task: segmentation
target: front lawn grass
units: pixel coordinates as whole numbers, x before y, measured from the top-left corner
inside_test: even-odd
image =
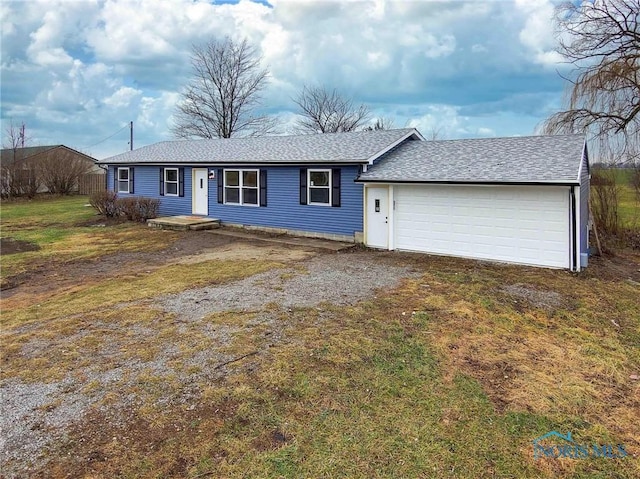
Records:
[[[73,196],[71,197],[42,197],[29,201],[3,202],[0,214],[0,235],[4,238],[11,238],[32,243],[40,249],[2,256],[1,276],[3,284],[12,276],[34,270],[40,265],[95,258],[122,251],[155,251],[165,248],[176,237],[171,232],[151,230],[144,225],[131,223],[116,224],[107,228],[101,225],[94,209],[88,206],[88,196]],[[92,219],[96,219],[96,226],[86,226]]]
[[[86,381],[83,391],[101,398],[68,432],[68,439],[49,450],[50,461],[39,477],[200,478],[204,477],[483,478],[640,478],[640,381],[634,379],[640,372],[640,286],[627,275],[640,268],[636,257],[627,258],[634,267],[620,274],[601,258],[582,273],[510,266],[420,255],[388,255],[422,273],[391,291],[381,291],[352,306],[337,307],[327,303],[311,308],[281,308],[274,303],[257,312],[224,312],[183,322],[143,301],[156,295],[239,278],[275,267],[280,263],[225,261],[169,265],[123,278],[109,278],[38,297],[16,294],[3,301],[2,323],[3,380],[45,382],[84,372],[82,368],[125,371],[129,360],[140,367],[137,378],[125,376],[108,387],[98,380]],[[628,458],[535,459],[532,440],[550,431],[571,432],[577,443],[624,444]],[[95,245],[75,229],[77,205],[71,199],[67,206],[76,211],[60,224],[72,234],[48,243],[65,258],[95,253]],[[106,226],[102,239],[110,245],[129,240],[137,248],[151,246],[139,230],[149,233],[145,226]],[[36,237],[54,224],[24,209]],[[108,408],[123,398],[133,398],[129,411]],[[219,356],[238,361],[202,375],[202,368],[219,368]],[[225,333],[230,339],[224,351],[211,349]],[[19,235],[20,218],[14,215],[8,222]],[[35,258],[21,264],[27,272],[38,263]],[[164,354],[164,368],[151,367]],[[192,364],[194,356],[207,359]],[[188,380],[177,379],[186,372]]]
[[[636,478],[640,472],[640,427],[637,420],[639,384],[629,377],[640,370],[638,288],[624,281],[604,281],[593,275],[574,275],[567,272],[501,266],[438,258],[415,263],[424,273],[421,279],[406,281],[399,289],[344,309],[327,304],[314,308],[286,310],[270,307],[282,329],[283,340],[265,347],[264,331],[244,313],[226,313],[210,319],[242,328],[234,336],[233,354],[239,357],[256,350],[264,351],[229,369],[223,380],[200,383],[202,396],[174,409],[150,400],[141,406],[135,428],[105,432],[105,439],[86,446],[103,452],[109,460],[91,464],[62,461],[55,463],[61,477],[75,467],[93,477],[215,477],[470,478],[516,477],[521,478]],[[571,433],[579,444],[625,444],[628,458],[534,459],[532,440],[552,430]],[[522,284],[531,291],[559,293],[559,301],[552,308],[501,292],[504,284]],[[172,386],[177,397],[184,386],[178,381]]]

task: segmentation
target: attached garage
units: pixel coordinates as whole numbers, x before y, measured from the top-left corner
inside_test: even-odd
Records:
[[[365,243],[371,247],[402,250],[577,270],[586,265],[588,244],[588,202],[589,180],[587,153],[583,137],[576,135],[422,142],[412,141],[401,145],[370,166],[358,179],[365,184]]]

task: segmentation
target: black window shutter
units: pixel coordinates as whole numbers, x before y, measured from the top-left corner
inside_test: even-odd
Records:
[[[113,173],[114,171],[114,177],[113,190],[116,194],[118,191],[118,167],[114,167]]]
[[[224,186],[223,169],[218,169],[217,172],[217,197],[218,203],[223,203],[224,201]]]
[[[135,168],[131,167],[129,169],[129,193],[132,194],[134,193],[134,169]]]
[[[266,207],[267,205],[267,170],[262,169],[264,170],[260,170],[260,206]]]
[[[338,168],[334,168],[332,171],[332,207],[340,207],[341,200],[340,195],[341,171],[342,170]]]
[[[300,204],[302,205],[306,205],[307,203],[307,169],[303,168],[301,169],[300,170]]]
[[[164,196],[164,168],[159,168],[159,192],[160,196]]]
[[[179,168],[178,170],[179,182],[179,186],[178,184],[179,190],[179,195],[180,197],[184,197],[184,168]]]

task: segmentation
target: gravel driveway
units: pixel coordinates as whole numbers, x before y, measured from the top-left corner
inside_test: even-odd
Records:
[[[190,357],[179,357],[184,363],[200,365],[199,373],[172,369],[170,364],[180,353],[171,345],[147,362],[123,357],[115,361],[117,368],[105,370],[99,363],[73,370],[61,381],[34,382],[26,383],[14,378],[4,381],[0,387],[0,448],[1,472],[7,478],[28,476],[30,471],[41,468],[46,462],[47,451],[57,443],[66,442],[68,430],[99,404],[107,394],[118,393],[124,386],[140,381],[140,371],[151,369],[157,373],[173,374],[186,384],[196,384],[198,380],[220,378],[226,369],[215,366],[231,358],[222,352],[234,331],[234,326],[213,328],[202,319],[213,312],[234,311],[252,311],[263,328],[277,328],[272,309],[319,307],[324,303],[350,305],[374,295],[376,290],[394,288],[404,278],[418,276],[417,272],[381,255],[365,251],[338,253],[319,253],[307,259],[292,263],[291,267],[272,270],[230,283],[189,290],[152,299],[153,307],[175,315],[176,321],[184,323],[215,341],[208,349]],[[140,399],[127,394],[110,406],[112,421],[125,421]],[[156,333],[148,327],[134,328],[129,331],[128,340],[143,344]],[[181,397],[160,398],[168,403],[181,403],[198,400],[199,389],[185,387]],[[118,349],[105,337],[103,348],[109,348],[110,354]],[[101,385],[88,392],[82,387],[88,383]],[[104,328],[105,324],[93,324],[92,328]],[[278,339],[278,334],[272,334],[272,341]]]

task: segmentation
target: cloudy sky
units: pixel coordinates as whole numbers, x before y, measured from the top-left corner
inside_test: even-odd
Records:
[[[270,84],[265,94],[264,111],[280,117],[285,129],[295,121],[296,109],[292,99],[305,84],[334,88],[358,102],[367,103],[375,115],[393,118],[396,127],[415,126],[427,136],[436,131],[445,138],[527,135],[561,104],[564,82],[558,74],[566,69],[554,51],[553,2],[545,0],[481,1],[357,1],[271,0],[267,1],[143,0],[82,0],[2,1],[0,10],[2,28],[1,86],[3,145],[8,125],[25,123],[29,145],[63,144],[101,158],[128,150],[129,121],[134,121],[134,147],[172,138],[170,131],[175,105],[190,73],[189,48],[214,37],[246,38],[259,49],[270,72]]]

